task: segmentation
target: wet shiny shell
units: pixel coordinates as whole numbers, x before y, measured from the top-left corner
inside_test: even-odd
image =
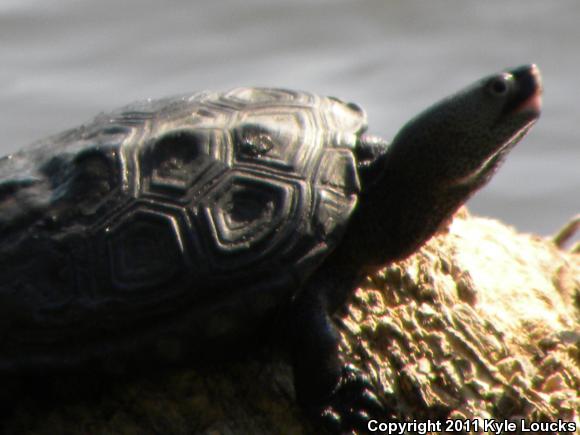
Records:
[[[100,115],[91,123],[40,142],[32,148],[0,159],[0,331],[0,369],[74,364],[116,350],[126,352],[180,335],[198,339],[231,334],[241,327],[251,325],[289,301],[298,287],[338,242],[356,202],[359,187],[353,152],[357,136],[366,126],[366,117],[358,106],[310,94],[276,89],[239,88],[226,93],[205,93],[135,104],[113,113]]]

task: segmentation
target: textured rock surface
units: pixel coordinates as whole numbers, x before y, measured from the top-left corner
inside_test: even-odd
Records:
[[[435,238],[416,255],[386,269],[378,275],[370,278],[365,288],[358,291],[345,322],[345,344],[359,343],[358,350],[351,351],[360,358],[367,371],[376,375],[382,393],[391,399],[397,415],[423,420],[429,417],[510,419],[520,416],[533,420],[578,420],[580,402],[580,256],[565,253],[539,237],[518,234],[498,222],[464,216],[455,219],[448,233]]]
[[[352,362],[371,377],[389,410],[389,417],[421,421],[438,418],[521,418],[546,421],[558,419],[580,422],[580,255],[562,250],[546,239],[518,233],[496,221],[471,217],[462,209],[448,229],[434,238],[416,254],[404,261],[389,266],[365,282],[340,320],[344,351]],[[242,361],[151,376],[107,389],[91,400],[83,399],[62,405],[38,406],[38,401],[23,399],[15,414],[4,418],[5,432],[17,434],[144,434],[315,433],[294,403],[291,372],[281,356],[266,349]]]

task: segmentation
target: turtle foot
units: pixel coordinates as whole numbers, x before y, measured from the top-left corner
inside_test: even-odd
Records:
[[[332,395],[318,412],[318,417],[323,427],[329,432],[335,434],[359,434],[370,433],[368,426],[370,419],[379,419],[386,414],[384,407],[374,392],[374,388],[369,379],[359,370],[350,364],[343,367],[340,383]]]

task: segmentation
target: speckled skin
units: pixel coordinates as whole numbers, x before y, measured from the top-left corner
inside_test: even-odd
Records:
[[[381,411],[380,401],[372,395],[368,382],[341,362],[331,315],[342,306],[366,272],[416,251],[461,204],[488,180],[509,151],[539,116],[540,75],[533,65],[488,77],[435,105],[407,124],[390,144],[364,134],[367,119],[359,106],[306,93],[272,89],[241,88],[225,93],[206,93],[133,105],[0,160],[0,329],[0,369],[7,374],[90,365],[106,367],[112,362],[171,361],[206,351],[217,339],[236,337],[269,326],[275,316],[291,351],[298,401],[337,432],[364,428],[364,417]]]

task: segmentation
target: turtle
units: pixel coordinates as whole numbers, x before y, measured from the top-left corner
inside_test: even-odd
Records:
[[[539,69],[533,64],[510,69],[483,78],[425,110],[402,127],[391,142],[367,133],[367,117],[360,105],[306,92],[274,88],[238,88],[224,92],[203,92],[134,103],[0,159],[0,373],[23,375],[90,367],[171,363],[197,357],[223,344],[252,338],[276,323],[282,346],[288,349],[294,375],[297,400],[305,410],[340,433],[360,426],[360,418],[382,407],[367,378],[347,363],[339,352],[334,316],[368,273],[416,252],[461,205],[488,181],[516,143],[523,137],[540,115],[542,89]]]

